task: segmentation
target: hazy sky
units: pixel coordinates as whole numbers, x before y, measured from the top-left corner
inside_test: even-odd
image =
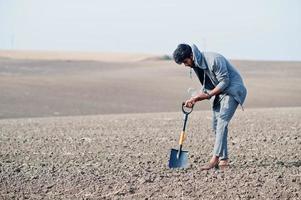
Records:
[[[203,50],[219,52],[230,58],[276,60],[301,60],[301,0],[229,0],[225,1],[219,0],[150,0],[146,1],[140,0],[0,0],[0,49],[62,50],[117,52],[134,52],[171,54],[176,47],[178,43],[195,43]]]

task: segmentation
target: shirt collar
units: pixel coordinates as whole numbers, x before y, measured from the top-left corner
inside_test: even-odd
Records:
[[[207,67],[204,60],[204,56],[197,47],[197,46],[193,44],[192,46],[193,60],[195,64],[195,66],[196,66],[204,70],[208,68]]]

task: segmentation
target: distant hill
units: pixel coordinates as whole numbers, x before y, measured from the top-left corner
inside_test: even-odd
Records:
[[[75,61],[84,60],[94,61],[115,62],[132,62],[146,60],[150,60],[148,59],[155,60],[157,59],[162,60],[170,60],[170,57],[167,55],[154,55],[150,54],[130,53],[121,53],[99,52],[82,52],[72,51],[68,52],[62,51],[43,51],[21,50],[17,51],[13,50],[0,50],[0,58],[20,59],[43,60],[71,60]]]

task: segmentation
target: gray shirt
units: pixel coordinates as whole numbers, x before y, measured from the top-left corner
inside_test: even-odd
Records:
[[[203,89],[208,90],[212,89],[211,85],[213,84],[214,86],[219,88],[222,92],[219,99],[222,99],[224,95],[231,95],[241,106],[244,102],[247,94],[247,91],[245,87],[241,76],[236,68],[232,65],[231,65],[229,61],[221,55],[217,53],[209,52],[205,52],[201,53],[196,45],[192,45],[193,59],[196,67],[201,68],[204,72],[203,85]],[[212,82],[206,81],[205,75],[208,76],[211,81]]]

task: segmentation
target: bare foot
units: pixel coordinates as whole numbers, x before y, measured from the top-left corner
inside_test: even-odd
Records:
[[[209,170],[218,166],[219,160],[217,156],[213,156],[210,161],[209,164],[206,165],[201,167],[201,171],[205,170]]]
[[[230,166],[229,165],[228,159],[224,160],[220,160],[218,165],[221,170],[225,170],[226,169]]]

